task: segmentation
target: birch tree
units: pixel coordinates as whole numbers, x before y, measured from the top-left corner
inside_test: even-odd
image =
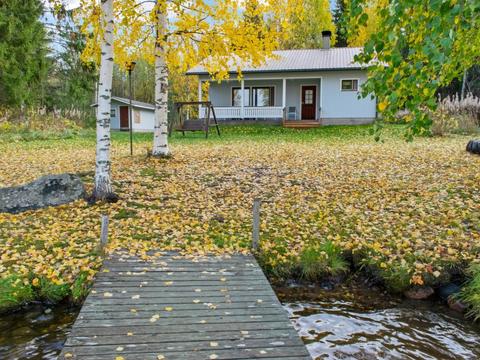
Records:
[[[252,66],[260,65],[278,48],[283,36],[287,36],[289,25],[285,19],[302,10],[302,3],[295,0],[215,0],[206,2],[202,0],[157,0],[153,1],[137,0],[116,0],[114,10],[115,20],[114,59],[120,68],[125,69],[125,64],[131,61],[143,59],[155,65],[155,128],[152,152],[153,156],[165,156],[170,154],[168,143],[168,93],[169,73],[182,73],[201,61],[214,80],[225,79],[230,75],[228,71],[232,66],[239,69],[246,63]],[[97,56],[99,39],[95,24],[95,16],[91,9],[96,0],[82,0],[82,11],[85,22],[84,30],[89,42],[84,53],[85,59]],[[264,20],[252,22],[243,16],[246,4],[255,1],[249,15]],[[267,26],[274,23],[279,26]]]
[[[154,139],[152,153],[153,156],[169,156],[168,137],[168,68],[166,62],[164,43],[164,39],[166,31],[166,5],[157,0],[156,11],[156,29],[155,52],[155,112]]]
[[[113,200],[115,197],[113,193],[110,176],[111,163],[110,158],[110,128],[111,94],[113,71],[113,51],[114,29],[113,6],[113,0],[101,0],[101,30],[102,35],[101,46],[101,53],[99,77],[98,88],[98,94],[96,114],[96,132],[97,136],[96,149],[96,162],[94,198],[100,200]]]

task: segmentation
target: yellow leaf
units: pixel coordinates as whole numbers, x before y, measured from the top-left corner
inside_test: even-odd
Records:
[[[388,104],[386,101],[382,101],[384,102],[380,102],[378,105],[378,108],[380,112],[383,112],[386,108]]]

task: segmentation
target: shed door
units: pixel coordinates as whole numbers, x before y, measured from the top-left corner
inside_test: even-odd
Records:
[[[120,128],[124,129],[128,129],[129,127],[129,110],[128,106],[120,106]]]
[[[301,120],[316,120],[316,86],[302,86],[301,95]]]

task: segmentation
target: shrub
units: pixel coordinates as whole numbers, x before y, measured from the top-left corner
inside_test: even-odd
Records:
[[[71,137],[77,133],[83,128],[90,124],[91,114],[75,109],[58,109],[48,110],[45,108],[30,108],[24,110],[13,108],[0,107],[0,133],[9,135],[15,140],[22,140],[26,141],[30,140]]]
[[[324,276],[335,276],[347,272],[349,267],[347,261],[342,257],[341,250],[330,241],[328,241],[323,243],[305,248],[300,255],[300,265],[301,277],[311,281],[317,280]]]
[[[468,273],[471,277],[469,281],[462,289],[460,293],[459,298],[471,307],[469,311],[467,312],[467,316],[471,316],[476,320],[480,320],[480,263],[476,263],[469,266]]]
[[[431,132],[433,136],[443,136],[449,133],[459,132],[462,133],[471,133],[478,132],[480,124],[480,99],[469,93],[465,98],[462,99],[457,95],[440,99],[436,111],[431,112],[432,123]]]
[[[70,291],[68,284],[57,284],[45,278],[40,278],[40,286],[38,290],[38,294],[41,299],[54,303],[56,303],[62,300],[67,297]]]
[[[20,306],[34,300],[35,296],[33,289],[28,280],[24,280],[19,277],[15,276],[9,276],[0,280],[0,313]]]

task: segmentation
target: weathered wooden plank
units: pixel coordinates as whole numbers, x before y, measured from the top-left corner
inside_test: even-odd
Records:
[[[96,286],[93,288],[97,293],[110,292],[114,293],[124,291],[122,290],[137,289],[142,285],[144,292],[153,292],[163,290],[165,289],[172,290],[172,288],[168,287],[164,284],[159,286],[152,286],[149,282],[146,287],[140,281],[140,285],[128,285],[123,288],[119,287],[113,288],[109,286]],[[259,284],[251,286],[247,285],[235,285],[225,284],[220,288],[229,291],[253,291],[266,290],[264,284]],[[196,292],[199,286],[180,283],[175,283],[174,288],[175,292],[179,293],[182,292]],[[219,289],[218,284],[212,285],[207,285],[203,284],[199,287],[203,290],[208,291]]]
[[[271,359],[309,359],[308,354],[266,278],[253,257],[240,255],[231,257],[209,257],[190,259],[173,254],[166,254],[150,261],[135,258],[117,257],[106,261],[103,268],[74,325],[60,359],[68,353],[72,359],[110,359],[125,355],[124,359],[158,359],[160,354],[167,359],[252,359],[256,358]]]
[[[66,345],[75,346],[113,345],[134,344],[139,344],[179,342],[185,342],[184,338],[177,333],[173,334],[151,334],[141,335],[133,334],[129,336],[107,335],[101,336],[95,335],[71,337],[67,339]],[[263,330],[237,331],[226,330],[222,331],[204,332],[193,332],[188,335],[188,341],[236,340],[247,339],[264,339],[269,340],[273,339],[280,340],[284,338],[294,338],[298,335],[294,333],[291,330],[271,330],[267,331]]]
[[[147,311],[131,307],[122,311],[123,312],[107,310],[98,311],[83,311],[78,315],[78,319],[92,320],[95,319],[101,320],[102,319],[149,319],[160,311],[162,319],[167,318],[180,318],[184,317],[193,319],[198,318],[205,318],[219,316],[230,316],[228,315],[239,316],[272,315],[284,315],[284,310],[280,307],[258,308],[242,308],[227,310],[215,308],[216,309],[211,309],[204,307],[187,310],[183,309],[180,311],[171,311],[173,312],[162,311],[157,307]]]
[[[115,299],[111,298],[96,298],[90,297],[84,302],[87,304],[91,304],[95,305],[100,304],[114,305],[118,304],[122,305],[153,304],[157,304],[160,306],[170,306],[173,304],[188,304],[193,303],[194,298],[161,298],[142,297],[140,293],[136,294],[132,294],[132,297],[141,296],[138,298],[129,298],[123,299],[119,298]],[[249,296],[240,296],[233,298],[222,296],[210,296],[197,299],[202,303],[210,303],[214,304],[229,303],[240,303],[253,304],[256,302],[275,303],[276,299],[271,296],[259,296],[255,297]]]
[[[160,353],[165,351],[174,352],[190,352],[204,350],[210,350],[239,348],[252,349],[270,347],[288,347],[298,345],[298,339],[291,336],[278,339],[266,338],[259,339],[257,338],[250,338],[246,339],[242,338],[228,339],[196,340],[167,342],[151,343],[144,344],[140,343],[128,343],[121,345],[117,344],[105,345],[100,345],[74,346],[68,345],[78,355],[120,354],[139,353],[137,352],[147,353],[156,352]]]
[[[137,304],[134,306],[131,304],[103,304],[84,304],[80,313],[89,312],[101,313],[106,311],[113,312],[130,312],[132,308],[134,308],[138,311],[157,311],[162,308],[162,304]],[[235,303],[215,303],[215,309],[227,311],[234,309],[253,309],[260,308],[264,309],[279,308],[282,306],[277,303],[252,303],[239,302]],[[210,311],[215,310],[204,303],[194,303],[192,300],[192,303],[182,304],[175,304],[175,310],[190,310],[195,311],[208,310]]]
[[[141,278],[126,280],[121,282],[117,282],[113,279],[109,281],[105,281],[100,278],[96,282],[97,286],[118,287],[141,285],[142,280]],[[223,285],[240,286],[248,286],[250,285],[255,286],[264,285],[266,281],[261,279],[251,280],[240,280],[232,279],[228,281],[225,281]],[[220,286],[223,284],[219,281],[203,280],[190,279],[192,280],[177,281],[177,285],[184,286],[192,285],[193,286],[197,286],[204,285],[202,286],[216,285]],[[151,281],[151,280],[147,282],[149,286],[165,286],[164,281]]]
[[[309,359],[308,355],[303,345],[286,347],[270,347],[246,349],[242,348],[224,349],[216,349],[181,352],[174,352],[164,351],[163,353],[153,352],[140,352],[128,354],[128,360],[158,360],[159,356],[163,356],[165,359],[174,360],[210,359],[225,360],[256,359],[272,358],[277,359],[281,359],[285,357],[293,357],[296,359]],[[73,359],[86,359],[95,360],[99,359],[104,360],[108,355],[104,354],[100,355],[90,355],[74,355]],[[75,354],[76,348],[67,348],[66,351]],[[110,355],[122,355],[117,352]]]
[[[293,329],[292,325],[286,322],[282,319],[284,321],[270,322],[260,322],[236,323],[229,323],[227,327],[223,324],[197,324],[174,326],[162,326],[161,322],[152,326],[117,326],[105,328],[106,327],[78,327],[74,326],[71,333],[76,336],[84,336],[95,333],[97,336],[110,335],[117,335],[126,336],[130,333],[137,334],[163,334],[184,333],[188,334],[192,332],[201,332],[222,331],[226,329],[236,331],[265,330],[280,330]],[[186,341],[188,341],[188,337],[187,335]]]
[[[159,319],[152,320],[145,318],[119,319],[120,318],[108,319],[78,319],[75,324],[76,328],[83,327],[102,327],[125,326],[156,326],[157,321],[163,325],[173,325],[177,326],[182,325],[205,324],[228,324],[234,322],[238,324],[244,323],[261,322],[277,322],[285,320],[283,314],[263,315],[255,314],[257,315],[222,315],[218,316],[190,317],[169,318],[163,316],[163,311],[159,311],[151,316],[158,315]]]
[[[229,291],[222,288],[218,288],[215,290],[194,292],[196,291],[188,292],[170,292],[169,289],[176,289],[173,286],[169,287],[165,287],[157,291],[141,291],[141,298],[161,298],[170,299],[181,298],[185,299],[189,298],[200,299],[220,296],[225,297],[239,298],[240,297],[254,297],[271,296],[274,294],[269,290],[233,291]],[[99,299],[103,298],[107,295],[114,299],[123,299],[130,298],[139,292],[139,287],[134,288],[124,288],[120,290],[108,292],[97,292],[91,295],[91,299]],[[197,289],[201,290],[201,286]]]

